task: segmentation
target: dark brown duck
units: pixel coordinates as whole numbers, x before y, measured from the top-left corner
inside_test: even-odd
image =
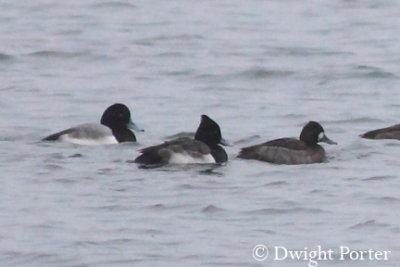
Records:
[[[318,122],[310,121],[302,130],[299,140],[292,138],[283,138],[277,139],[253,146],[243,148],[237,157],[244,159],[253,159],[278,164],[305,164],[323,162],[325,159],[325,151],[322,146],[318,145],[318,142],[324,142],[330,144],[337,144],[325,135],[324,130]]]

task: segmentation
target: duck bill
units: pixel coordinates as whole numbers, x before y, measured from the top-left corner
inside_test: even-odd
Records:
[[[130,121],[127,126],[128,128],[133,130],[136,131],[140,132],[144,132],[144,129],[140,127],[136,124],[134,122]]]
[[[333,141],[330,139],[324,134],[320,140],[318,141],[321,142],[322,142],[333,145],[337,145],[337,142]]]
[[[222,145],[232,147],[230,146],[234,146],[232,144],[223,138],[222,137],[219,143]]]

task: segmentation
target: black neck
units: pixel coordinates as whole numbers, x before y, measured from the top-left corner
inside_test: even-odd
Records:
[[[211,150],[211,153],[214,158],[216,162],[216,163],[220,163],[225,162],[228,160],[228,157],[225,151],[222,147],[218,145],[213,145],[215,146],[210,146]]]
[[[119,128],[121,129],[113,130],[112,129],[113,134],[117,140],[117,141],[121,143],[122,142],[135,142],[136,140],[136,138],[133,132],[128,129],[124,128]]]

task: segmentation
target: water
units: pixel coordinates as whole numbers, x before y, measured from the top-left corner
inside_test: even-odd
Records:
[[[395,1],[168,1],[41,1],[8,1],[1,3],[0,41],[0,156],[0,266],[307,266],[307,261],[273,261],[273,246],[283,246],[293,250],[315,249],[318,245],[338,251],[339,246],[348,246],[354,250],[392,250],[388,261],[321,261],[318,266],[400,266],[399,177],[400,142],[391,140],[375,141],[359,139],[359,133],[397,123],[400,104],[398,43],[399,3]],[[231,161],[225,166],[166,167],[158,169],[143,169],[126,161],[134,159],[141,147],[158,143],[174,133],[195,131],[202,114],[207,114],[220,123],[224,137],[237,145],[227,149]],[[329,137],[338,142],[339,146],[326,146],[328,163],[296,166],[277,166],[260,162],[235,160],[240,147],[284,136],[298,136],[302,126],[309,120],[320,121]],[[46,135],[79,123],[97,122],[105,108],[116,101],[130,106],[135,121],[147,130],[137,135],[139,143],[102,147],[85,147],[66,144],[49,144],[38,141]],[[252,249],[257,243],[270,247],[270,258],[262,263],[252,259]]]

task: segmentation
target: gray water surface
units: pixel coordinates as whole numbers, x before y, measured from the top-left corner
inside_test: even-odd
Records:
[[[340,245],[356,250],[391,250],[389,261],[320,261],[318,266],[400,266],[399,178],[400,162],[400,142],[395,140],[372,141],[359,138],[360,133],[400,122],[399,51],[400,4],[395,1],[295,1],[291,0],[251,1],[107,1],[41,1],[7,1],[0,3],[0,128],[0,266],[309,266],[307,261],[274,261],[272,256],[262,263],[252,258],[252,248],[260,243],[269,247],[284,246],[291,250],[314,249],[319,245],[337,251]],[[194,132],[202,114],[207,114],[219,123],[224,137],[237,145],[226,148],[231,160],[225,166],[174,166],[145,170],[127,161],[136,158],[141,147],[158,143],[179,132]],[[234,159],[241,147],[285,136],[299,136],[302,126],[310,120],[320,121],[330,138],[338,142],[337,146],[325,146],[329,160],[322,164],[284,166]],[[131,108],[133,120],[147,130],[137,134],[138,144],[92,147],[39,142],[46,135],[80,123],[98,122],[105,107],[117,102],[124,103]]]

